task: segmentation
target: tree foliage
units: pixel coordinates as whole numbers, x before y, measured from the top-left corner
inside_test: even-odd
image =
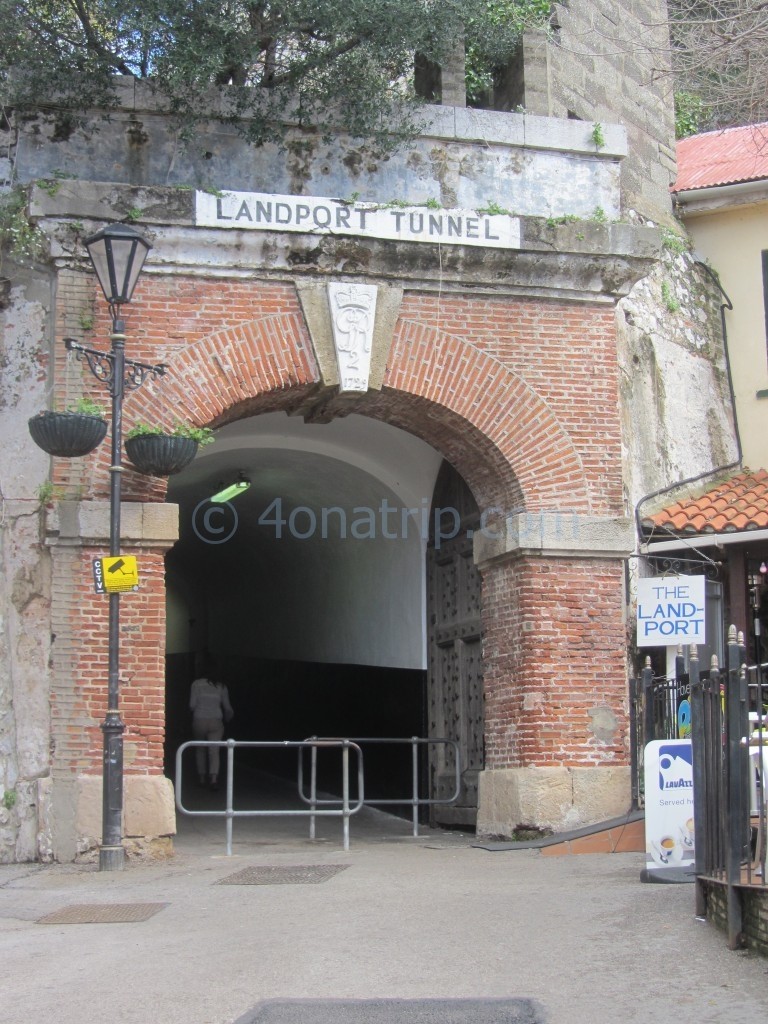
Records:
[[[36,109],[53,102],[77,109],[115,103],[115,76],[130,76],[148,82],[161,109],[174,113],[180,127],[189,132],[214,109],[216,119],[235,122],[254,143],[280,138],[286,117],[301,124],[322,124],[332,110],[335,121],[356,135],[375,136],[394,123],[406,134],[414,128],[413,62],[415,53],[440,64],[463,37],[481,76],[486,68],[508,57],[526,23],[545,18],[550,4],[544,0],[213,0],[101,0],[36,0],[27,4],[0,0],[4,39],[0,57],[0,88],[5,106]],[[211,99],[212,86],[224,87],[224,98]]]
[[[678,132],[683,134],[710,129],[768,121],[768,0],[668,0],[672,57],[677,93]]]

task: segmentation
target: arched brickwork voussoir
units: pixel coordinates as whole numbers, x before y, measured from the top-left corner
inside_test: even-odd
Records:
[[[521,378],[501,362],[462,339],[414,321],[402,321],[391,350],[385,386],[420,397],[446,408],[467,422],[490,441],[510,467],[518,483],[527,509],[533,511],[548,509],[587,513],[591,511],[590,490],[580,455],[569,435],[545,401]]]
[[[247,414],[249,402],[258,403],[258,413],[284,407],[289,396],[294,403],[304,390],[312,390],[320,380],[320,373],[305,323],[296,312],[271,315],[211,334],[178,352],[168,363],[168,373],[126,396],[124,407],[124,426],[127,431],[134,422],[143,421],[168,426],[179,420],[199,426],[219,425]],[[126,473],[124,492],[126,498],[163,500],[167,482]]]

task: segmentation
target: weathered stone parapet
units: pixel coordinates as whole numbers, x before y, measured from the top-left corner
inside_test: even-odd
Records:
[[[24,123],[24,133],[38,132],[34,145],[20,145],[15,175],[21,184],[49,178],[56,184],[47,188],[54,200],[65,199],[76,182],[130,184],[138,187],[167,186],[183,202],[190,190],[270,192],[274,194],[359,199],[382,204],[440,205],[445,208],[480,209],[491,203],[522,216],[590,218],[599,209],[609,220],[620,217],[620,166],[628,151],[623,126],[607,123],[602,126],[602,143],[596,146],[589,122],[456,107],[426,108],[422,134],[383,159],[374,155],[364,141],[340,134],[325,142],[321,134],[287,127],[284,148],[268,145],[256,149],[246,144],[233,127],[221,124],[186,147],[171,138],[167,117],[156,113],[136,114],[117,109],[107,123],[96,112],[87,130],[75,130],[68,138],[55,137],[55,126],[42,115],[34,125]],[[152,218],[152,202],[138,201],[130,215],[142,223]],[[87,217],[105,219],[99,195],[95,192]]]
[[[517,829],[533,826],[557,832],[588,825],[626,813],[630,806],[630,768],[622,766],[595,766],[591,767],[532,767],[486,770],[480,773],[477,833],[480,837],[512,838]]]
[[[577,220],[532,216],[519,216],[519,245],[504,248],[454,244],[442,245],[375,237],[196,226],[194,194],[167,188],[69,182],[53,197],[40,187],[33,190],[30,210],[50,240],[53,257],[60,266],[84,267],[80,233],[98,228],[105,221],[124,221],[131,209],[142,209],[141,227],[154,246],[143,274],[249,277],[258,270],[265,278],[296,281],[310,278],[351,277],[380,282],[408,282],[408,287],[453,292],[551,298],[608,303],[627,293],[658,261],[661,249],[660,232],[653,227],[591,220],[591,207]]]
[[[624,558],[631,554],[635,545],[635,532],[632,520],[625,517],[602,517],[563,512],[542,512],[538,513],[521,513],[508,516],[500,523],[493,524],[489,515],[488,522],[474,537],[475,560],[481,566],[495,559],[510,555],[522,555],[548,557],[609,558]]]

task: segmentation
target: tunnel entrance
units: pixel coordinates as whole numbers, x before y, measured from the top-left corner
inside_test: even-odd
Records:
[[[166,773],[173,778],[177,746],[190,738],[189,689],[204,652],[212,653],[236,714],[227,734],[238,740],[300,740],[312,736],[383,737],[427,736],[435,727],[434,692],[428,671],[430,636],[427,626],[428,564],[434,564],[434,500],[436,484],[452,471],[434,449],[409,433],[357,414],[325,424],[310,424],[280,412],[241,419],[217,431],[217,441],[169,484],[168,500],[180,504],[180,539],[167,556]],[[392,799],[410,794],[412,768],[409,748],[368,746],[365,751],[366,795]],[[435,758],[423,750],[419,759],[422,787],[445,793],[445,779]],[[293,777],[294,763],[278,753],[253,754],[265,773]],[[241,478],[251,486],[225,504],[211,503],[210,496]],[[443,715],[441,722],[466,720],[463,712]],[[409,808],[387,808],[408,815]]]

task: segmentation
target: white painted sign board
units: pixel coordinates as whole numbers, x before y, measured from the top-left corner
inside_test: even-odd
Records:
[[[702,644],[705,640],[705,592],[706,582],[704,576],[667,576],[654,578],[640,578],[637,585],[637,642],[639,647]]]
[[[226,192],[215,194],[197,191],[195,195],[196,225],[208,227],[366,237],[395,240],[514,249],[520,248],[520,220],[508,214],[490,214],[467,209],[447,209],[344,201],[339,199],[242,192]]]

